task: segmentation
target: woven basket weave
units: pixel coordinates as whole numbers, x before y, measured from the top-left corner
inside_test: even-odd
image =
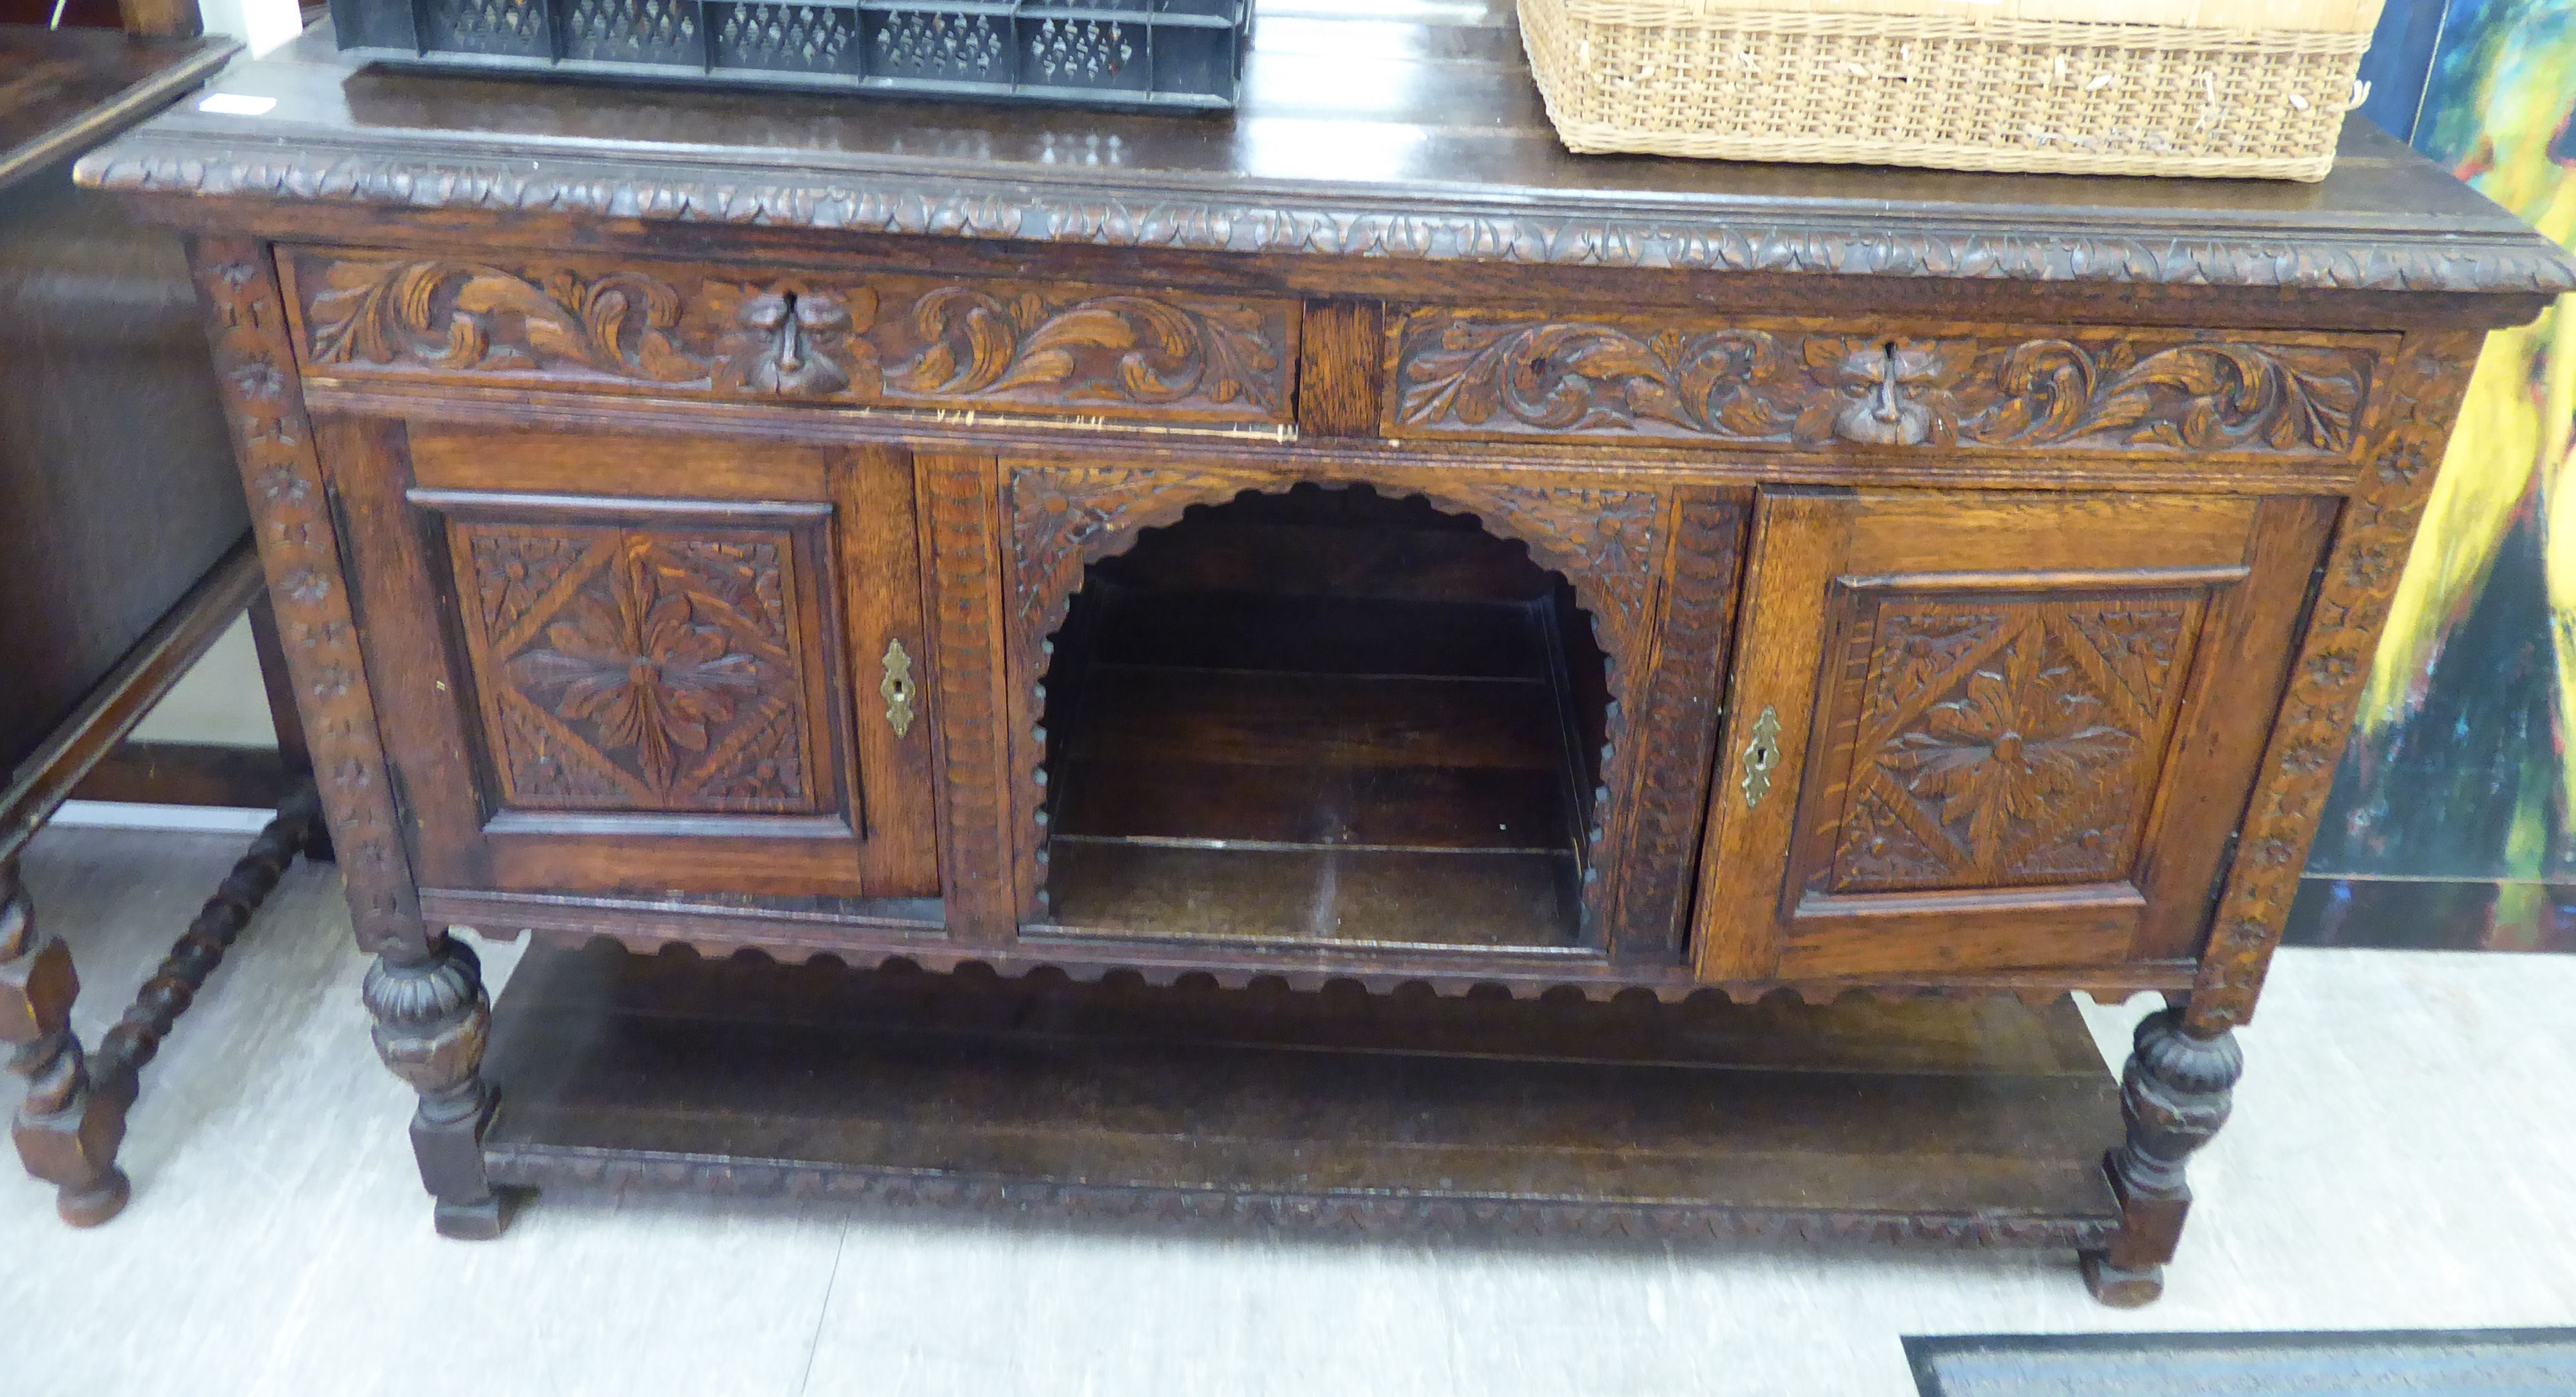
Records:
[[[2207,18],[2245,18],[2216,3],[2188,7],[2188,23],[2115,23],[2026,16],[2040,4],[1969,6],[1932,0],[1843,0],[1830,12],[1794,12],[1775,0],[1758,9],[1725,0],[1517,0],[1524,42],[1550,117],[1569,149],[1750,160],[1914,165],[1967,170],[2322,179],[2330,168],[2344,113],[2356,102],[2355,79],[2381,0],[2292,0],[2256,17],[2305,27],[2219,27]],[[2104,10],[2168,19],[2175,5],[2047,0],[2048,12]]]

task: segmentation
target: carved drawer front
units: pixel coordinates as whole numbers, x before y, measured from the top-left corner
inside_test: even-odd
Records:
[[[1879,326],[1806,319],[1715,320],[1680,312],[1584,315],[1418,306],[1392,318],[1388,330],[1391,391],[1383,395],[1383,431],[1394,438],[1492,439],[1533,436],[1658,440],[1737,447],[2082,452],[2194,458],[2215,455],[2340,463],[2353,459],[2373,376],[2394,342],[2387,337],[2264,331],[2227,335],[2183,330],[1890,324]]]
[[[343,416],[318,433],[346,496],[379,726],[406,797],[421,884],[433,890],[930,898],[940,894],[927,699],[930,660],[921,608],[909,459],[898,453],[700,438],[477,429]]]
[[[1710,978],[1788,978],[2100,964],[2191,955],[2231,828],[2246,800],[2310,572],[2331,524],[2331,504],[2313,498],[1779,492],[1764,496],[1703,876],[1698,962]]]
[[[925,409],[964,409],[1203,424],[1284,424],[1292,420],[1300,303],[1088,284],[941,277],[902,272],[796,271],[640,261],[475,259],[330,248],[300,248],[284,255],[303,373],[322,379],[422,380],[677,396]]]

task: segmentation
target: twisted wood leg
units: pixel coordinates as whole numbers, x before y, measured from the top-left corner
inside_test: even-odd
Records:
[[[56,937],[40,933],[14,858],[0,861],[0,1040],[15,1048],[8,1065],[27,1082],[27,1092],[13,1119],[12,1138],[28,1173],[58,1187],[57,1209],[64,1222],[92,1227],[116,1216],[130,1196],[130,1183],[113,1162],[124,1129],[123,1114],[93,1092],[84,1052],[68,1021],[79,986],[68,947]]]
[[[2185,1010],[2167,1007],[2140,1023],[2123,1077],[2122,1102],[2127,1138],[2106,1156],[2105,1167],[2123,1212],[2122,1226],[2104,1250],[2083,1255],[2083,1272],[2092,1294],[2104,1304],[2124,1308],[2146,1305],[2162,1295],[2163,1265],[2173,1257],[2192,1198],[2184,1175],[2187,1157],[2214,1137],[2229,1116],[2232,1089],[2242,1073],[2242,1056],[2231,1030],[2198,1033],[2185,1026]]]
[[[485,1175],[480,1137],[496,1098],[478,1074],[490,1022],[490,1008],[473,948],[442,932],[433,932],[425,954],[411,958],[398,951],[383,952],[366,976],[361,997],[375,1021],[373,1039],[384,1064],[420,1094],[410,1133],[424,1186],[434,1196],[436,1230],[448,1237],[479,1240],[498,1236],[502,1224],[500,1204]]]
[[[286,800],[204,905],[113,1028],[104,1036],[94,1061],[94,1092],[120,1115],[130,1108],[139,1090],[139,1071],[154,1059],[163,1041],[271,892],[321,822],[318,795],[308,778]]]

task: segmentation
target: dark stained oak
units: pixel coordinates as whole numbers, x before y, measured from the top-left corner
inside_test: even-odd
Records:
[[[1286,422],[1299,309],[1290,303],[982,279],[770,275],[680,264],[553,260],[533,265],[315,248],[286,262],[303,361],[327,378],[409,377],[772,400],[1043,411],[1161,421]]]
[[[2576,284],[2576,263],[2358,120],[2321,184],[1998,176],[1568,156],[1545,125],[1503,6],[1338,17],[1265,9],[1238,113],[1222,119],[431,78],[355,68],[320,33],[223,79],[269,114],[172,113],[84,161],[78,177],[188,228],[287,658],[366,946],[379,1050],[421,1096],[413,1144],[445,1231],[489,1236],[505,1187],[582,1182],[1037,1202],[1128,1212],[1889,1236],[2080,1248],[2106,1300],[2145,1299],[2181,1227],[2184,1159],[2217,1129],[2234,1058],[2481,335]],[[2173,995],[2117,1100],[2090,1060],[2005,1050],[2067,1033],[2075,990]],[[449,924],[541,935],[487,1063],[480,975]],[[840,973],[554,948],[590,941],[839,961]]]
[[[2013,176],[1568,156],[1548,128],[1502,5],[1466,23],[1354,22],[1283,6],[1260,17],[1236,115],[1223,119],[459,79],[353,69],[319,26],[271,61],[227,76],[224,89],[278,98],[277,110],[259,119],[193,113],[95,157],[86,178],[114,188],[286,200],[312,209],[381,206],[1028,241],[1249,254],[1854,275],[1874,278],[2089,281],[2531,295],[2576,285],[2576,272],[2491,204],[2447,181],[2359,117],[2348,120],[2335,171],[2321,184]],[[654,159],[624,164],[606,142]]]
[[[823,1195],[1139,1217],[1601,1235],[1876,1239],[1963,1245],[2098,1246],[2115,1219],[2096,1155],[2061,1151],[2059,1141],[2117,1130],[2116,1092],[2071,1006],[1701,1004],[1576,1006],[1054,985],[632,956],[597,946],[586,951],[533,950],[497,1006],[489,1069],[506,1094],[484,1146],[496,1182],[540,1186],[678,1185],[716,1193]],[[1840,1109],[1815,1109],[1825,1083]]]

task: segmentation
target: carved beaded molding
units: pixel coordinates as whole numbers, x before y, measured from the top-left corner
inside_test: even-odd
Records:
[[[2292,674],[2192,994],[2188,1027],[2204,1036],[2247,1022],[2282,933],[2395,589],[2449,436],[2449,417],[2477,360],[2482,334],[2450,331],[2410,340],[2391,377],[2387,419],[2357,496],[2347,503],[2312,606],[2310,626]]]
[[[310,429],[297,389],[284,309],[261,248],[246,240],[206,239],[195,244],[192,259],[207,314],[220,390],[233,430],[274,606],[361,947],[407,960],[427,955],[433,943],[418,917],[408,856],[403,847],[332,518]]]
[[[1508,205],[1418,199],[1400,213],[1355,200],[1339,204],[1259,190],[1188,193],[1097,185],[1052,190],[1026,183],[853,170],[821,178],[779,179],[772,171],[667,161],[653,179],[634,177],[641,160],[459,159],[449,150],[371,148],[362,153],[317,140],[292,147],[240,135],[132,134],[81,160],[75,178],[102,189],[505,213],[573,213],[652,221],[720,223],[1247,253],[1293,253],[1419,260],[2010,280],[2469,292],[2553,292],[2576,289],[2576,267],[2520,240],[2453,235],[2436,244],[2390,242],[2384,234],[2268,234],[2260,228],[2110,235],[2032,218],[2012,225],[1935,216],[1823,215],[1794,222],[1730,218],[1725,210],[1642,207],[1576,218],[1541,217]]]
[[[1007,722],[1003,715],[1001,638],[996,629],[1005,582],[999,560],[1006,546],[996,538],[994,484],[979,462],[933,457],[921,471],[921,499],[931,572],[938,700],[934,711],[945,735],[941,777],[947,798],[941,850],[953,932],[971,936],[1000,934],[1017,919],[1012,818],[1004,774],[1008,763]]]

